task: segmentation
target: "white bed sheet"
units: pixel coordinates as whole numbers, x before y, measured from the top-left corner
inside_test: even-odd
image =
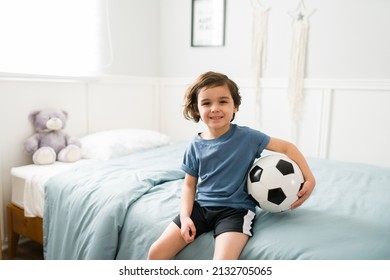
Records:
[[[50,165],[37,165],[33,164],[11,168],[11,174],[12,196],[11,200],[13,204],[24,209],[25,217],[43,217],[44,201],[44,185],[47,180],[53,176],[59,173],[75,167],[90,163],[97,160],[89,160],[83,159],[73,163],[56,162]]]

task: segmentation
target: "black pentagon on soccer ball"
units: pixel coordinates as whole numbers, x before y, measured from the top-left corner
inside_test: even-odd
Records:
[[[293,174],[294,173],[294,169],[292,163],[282,159],[277,163],[276,168],[285,176],[289,174]]]
[[[268,201],[269,201],[277,205],[280,205],[286,198],[286,196],[282,189],[283,188],[275,188],[277,189],[272,189],[268,191]]]
[[[252,183],[260,181],[261,175],[263,171],[264,170],[260,167],[256,165],[251,169],[249,176],[250,180]]]

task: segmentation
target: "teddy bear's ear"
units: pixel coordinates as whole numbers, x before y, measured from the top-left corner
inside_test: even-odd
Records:
[[[68,119],[68,115],[67,111],[63,110],[61,110],[64,115],[66,119]]]
[[[29,115],[28,118],[31,123],[34,123],[34,121],[36,117],[39,113],[41,111],[37,110],[36,111],[32,111]]]

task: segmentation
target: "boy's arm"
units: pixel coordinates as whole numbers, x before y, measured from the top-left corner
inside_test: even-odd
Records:
[[[181,223],[181,233],[184,239],[188,244],[194,240],[196,233],[196,229],[194,224],[191,218],[190,218],[192,211],[195,199],[196,186],[197,182],[197,177],[194,177],[186,173],[182,190],[181,201],[180,219]]]
[[[298,193],[299,199],[291,205],[291,209],[294,209],[300,206],[311,194],[315,186],[316,182],[314,177],[306,160],[302,154],[295,145],[287,141],[276,138],[271,137],[270,141],[265,149],[272,151],[284,154],[297,163],[302,172],[304,179],[304,184],[302,188]]]

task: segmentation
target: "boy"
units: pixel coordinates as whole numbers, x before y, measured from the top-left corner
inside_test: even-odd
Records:
[[[303,174],[305,181],[303,187],[298,194],[299,199],[291,205],[291,209],[297,208],[309,197],[315,186],[315,179],[305,159],[299,150],[293,144],[283,140],[271,137],[259,131],[246,127],[236,125],[231,123],[238,111],[241,101],[237,85],[224,74],[212,72],[208,72],[201,75],[187,90],[185,100],[184,116],[197,122],[201,120],[206,124],[207,130],[195,136],[185,153],[182,168],[186,173],[182,193],[180,214],[168,226],[161,236],[151,247],[149,251],[148,259],[171,259],[198,236],[205,232],[214,230],[215,244],[213,259],[238,259],[249,238],[252,234],[252,225],[254,220],[256,203],[249,195],[246,188],[247,174],[255,159],[259,157],[264,149],[284,154],[297,163]]]

